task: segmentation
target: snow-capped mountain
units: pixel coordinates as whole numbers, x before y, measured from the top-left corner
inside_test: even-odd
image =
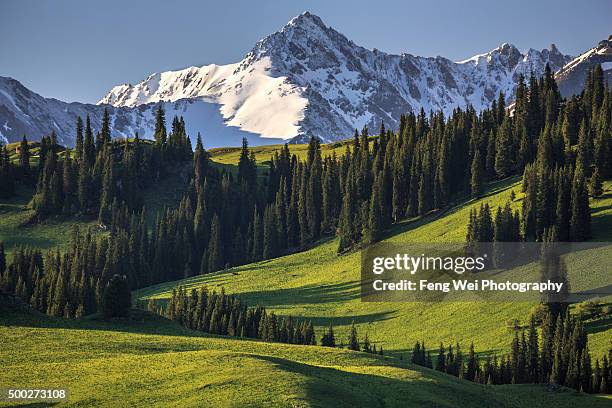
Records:
[[[564,66],[555,74],[555,78],[559,86],[559,89],[563,96],[571,96],[579,93],[584,89],[587,72],[597,64],[601,64],[604,74],[604,78],[608,83],[612,84],[612,34],[608,39],[600,41],[596,46],[574,59]]]
[[[240,63],[223,66],[211,65],[155,74],[135,85],[122,85],[114,88],[98,103],[132,107],[146,103],[198,98],[221,105],[221,112],[228,125],[269,137],[286,138],[315,135],[325,140],[348,137],[354,129],[366,125],[375,129],[383,121],[391,127],[397,126],[400,115],[411,110],[442,110],[448,114],[455,108],[472,104],[477,110],[489,105],[501,90],[511,101],[519,74],[527,76],[532,72],[541,75],[547,62],[556,71],[572,59],[559,52],[555,46],[541,51],[531,49],[523,54],[514,46],[505,43],[496,49],[461,62],[453,62],[443,57],[427,58],[407,54],[393,55],[360,47],[327,25],[318,17],[307,12],[294,18],[279,31],[260,40]]]
[[[95,105],[64,102],[43,98],[10,79],[0,79],[0,134],[9,140],[19,140],[24,132],[34,140],[54,129],[67,145],[73,142],[75,116],[90,113],[97,130],[103,107],[111,109],[113,134],[120,136],[131,135],[137,130],[143,137],[151,137],[153,132],[153,112],[159,102],[164,103],[169,119],[175,114],[184,116],[190,135],[202,132],[207,147],[239,145],[241,137],[247,136],[252,144],[264,144],[286,139],[301,141],[313,135],[325,140],[337,140],[349,137],[354,129],[366,125],[375,132],[383,122],[390,127],[397,127],[400,115],[408,111],[441,110],[448,114],[455,108],[471,104],[478,110],[488,106],[500,91],[505,91],[508,101],[512,100],[518,75],[541,74],[547,62],[555,72],[569,62],[571,57],[563,54],[554,46],[540,51],[531,49],[522,54],[514,45],[504,44],[489,52],[457,63],[442,57],[428,58],[406,54],[394,55],[361,47],[327,25],[318,17],[307,12],[294,18],[279,31],[264,38],[238,63],[220,66],[210,65],[154,74],[135,85],[126,84],[115,87]]]

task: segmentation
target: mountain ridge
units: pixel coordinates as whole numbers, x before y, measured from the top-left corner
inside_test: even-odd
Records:
[[[397,127],[400,115],[408,111],[428,110],[442,110],[447,114],[457,107],[465,108],[469,103],[479,110],[489,105],[502,89],[511,101],[518,74],[529,74],[532,70],[538,75],[542,74],[546,63],[551,63],[554,71],[570,60],[569,56],[561,54],[554,45],[548,50],[539,51],[531,49],[523,55],[514,45],[506,43],[488,53],[480,54],[461,62],[454,62],[443,57],[417,57],[407,53],[396,55],[361,47],[323,22],[319,16],[306,12],[295,17],[278,31],[258,41],[240,62],[228,65],[232,74],[249,83],[248,70],[254,69],[279,79],[286,97],[297,110],[284,109],[289,120],[296,125],[293,132],[275,131],[271,136],[284,138],[316,136],[328,141],[336,135],[349,136],[352,130],[363,126],[376,127],[383,121],[392,128]],[[224,86],[224,81],[231,83],[231,77],[222,79],[216,84],[216,95],[193,86],[196,79],[187,83],[183,71],[203,71],[198,76],[204,76],[210,65],[152,75],[135,85],[123,85],[112,89],[99,103],[134,107],[143,102],[171,101],[178,97],[198,97],[223,99],[233,88]],[[229,125],[233,125],[265,135],[265,131],[257,126],[237,119],[244,108],[240,106],[222,112]],[[156,92],[160,87],[155,78],[160,75],[167,76],[176,75],[171,84],[163,83],[162,92]],[[168,89],[174,87],[180,91],[174,95],[169,94]],[[484,81],[484,86],[479,88],[474,81]],[[180,93],[188,88],[189,94]]]
[[[448,115],[455,109],[471,105],[478,111],[489,106],[502,90],[511,103],[518,76],[541,75],[547,63],[555,72],[575,61],[568,55],[563,55],[553,43],[548,49],[520,51],[512,44],[505,43],[488,52],[457,62],[441,57],[421,57],[406,53],[397,55],[364,48],[323,22],[319,16],[306,12],[295,17],[279,30],[259,40],[240,62],[224,65],[213,64],[151,74],[136,84],[115,85],[97,104],[68,103],[41,96],[29,90],[16,80],[0,77],[0,140],[17,141],[25,134],[34,140],[54,130],[62,143],[74,144],[74,124],[76,117],[90,114],[94,128],[99,130],[103,109],[110,109],[113,136],[132,137],[136,131],[144,138],[152,138],[154,126],[154,111],[159,103],[163,104],[169,118],[175,115],[184,116],[188,132],[193,137],[201,130],[206,147],[237,146],[244,136],[254,145],[264,145],[286,140],[302,142],[314,135],[327,142],[350,137],[355,128],[366,126],[375,131],[382,121],[389,129],[397,128],[401,114],[411,111],[441,110]]]

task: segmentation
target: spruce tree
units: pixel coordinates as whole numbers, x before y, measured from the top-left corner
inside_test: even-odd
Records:
[[[445,348],[443,344],[444,343],[440,343],[440,346],[437,358],[436,369],[437,371],[446,372],[446,361]]]
[[[470,189],[472,198],[478,198],[482,195],[483,191],[483,176],[482,161],[480,155],[480,150],[476,149],[472,162],[471,167],[471,174]]]
[[[82,159],[83,161],[84,145],[83,126],[83,122],[80,116],[77,117],[76,126],[75,151],[75,160],[79,163]]]
[[[211,234],[209,242],[208,255],[208,271],[216,271],[222,269],[224,265],[224,257],[223,242],[221,234],[222,229],[220,224],[220,220],[217,214],[215,214],[212,220],[211,229]]]
[[[500,127],[497,133],[495,148],[495,172],[499,178],[504,178],[509,176],[513,168],[513,160],[512,133],[511,122],[509,118],[506,118]]]
[[[83,148],[84,160],[87,161],[89,167],[93,166],[95,162],[95,158],[96,154],[94,142],[93,131],[91,127],[91,123],[90,118],[88,113],[86,119],[85,132],[84,143]]]
[[[105,317],[109,318],[114,317],[124,317],[128,316],[131,305],[131,293],[126,276],[120,276],[115,274],[110,280],[106,286],[103,296],[102,311]]]
[[[348,348],[351,350],[356,351],[360,351],[360,347],[356,328],[354,322],[353,322],[351,327],[349,336],[348,341]]]
[[[585,175],[579,166],[575,171],[574,178],[572,182],[571,197],[570,239],[573,241],[583,241],[590,238],[590,224],[591,220],[589,203],[587,185],[586,187]]]
[[[23,182],[29,183],[31,175],[30,172],[30,164],[29,162],[30,158],[29,145],[26,136],[24,135],[22,140],[20,144],[19,153],[19,165]]]
[[[162,104],[159,104],[156,110],[156,119],[155,124],[154,137],[155,143],[159,146],[165,146],[167,142],[167,132],[165,120],[165,112]]]
[[[600,197],[603,193],[603,188],[602,181],[599,170],[596,166],[591,176],[589,184],[589,188],[590,192],[593,197]]]
[[[382,236],[383,222],[381,210],[383,205],[382,200],[382,178],[380,175],[373,184],[372,195],[370,201],[369,215],[366,238],[369,243],[373,243],[379,240]]]

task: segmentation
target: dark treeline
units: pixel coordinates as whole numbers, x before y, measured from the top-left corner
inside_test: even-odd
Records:
[[[94,135],[89,118],[85,119],[85,127],[81,118],[76,119],[76,145],[72,151],[58,145],[55,133],[42,138],[39,144],[38,166],[31,166],[30,145],[25,137],[16,150],[18,158],[17,163],[10,162],[5,145],[0,156],[0,175],[8,177],[0,177],[0,196],[7,197],[14,194],[16,184],[35,185],[36,189],[32,202],[36,220],[41,220],[51,215],[71,215],[76,213],[97,216],[104,225],[109,222],[109,210],[115,201],[126,206],[131,210],[142,209],[142,190],[153,182],[159,180],[170,166],[176,163],[190,161],[192,156],[191,143],[186,133],[184,119],[175,117],[172,124],[172,132],[167,137],[163,110],[158,108],[154,143],[141,141],[136,133],[134,140],[112,140],[110,133],[110,117],[108,111],[104,112],[101,130]]]
[[[426,351],[425,342],[416,342],[412,354],[412,363],[432,368],[438,370],[467,380],[484,384],[503,384],[542,383],[566,386],[586,393],[606,393],[610,391],[612,348],[601,360],[597,359],[593,365],[589,354],[587,334],[581,321],[567,314],[558,314],[556,318],[554,313],[544,312],[539,331],[536,317],[532,314],[528,329],[515,330],[510,353],[499,358],[495,356],[482,359],[477,356],[472,343],[466,356],[464,355],[459,344],[446,346],[440,344],[437,356],[433,360],[430,352]]]
[[[158,111],[155,140],[152,146],[146,145],[136,136],[132,143],[126,138],[123,142],[111,139],[109,113],[105,110],[101,130],[94,138],[88,117],[84,129],[81,119],[77,118],[76,131],[76,144],[73,156],[67,149],[60,162],[57,153],[59,148],[54,134],[42,139],[39,157],[38,183],[32,204],[38,218],[42,219],[52,214],[72,214],[77,213],[97,215],[101,223],[106,224],[110,222],[110,209],[114,202],[126,205],[132,211],[142,209],[142,190],[152,182],[160,179],[170,164],[191,161],[191,143],[186,133],[183,119],[174,117],[171,134],[167,138],[162,107]]]
[[[147,240],[131,241],[124,229],[101,237],[96,237],[92,230],[82,233],[75,229],[72,233],[69,249],[63,253],[58,250],[52,250],[45,253],[35,249],[16,249],[11,262],[0,276],[0,288],[6,292],[15,294],[39,311],[48,315],[72,318],[78,318],[98,312],[110,317],[115,316],[125,316],[131,304],[130,294],[146,271],[137,268],[139,264],[134,258],[133,254],[140,254],[144,249],[140,246]],[[136,220],[132,217],[131,222],[137,225],[143,225],[142,220]],[[0,247],[0,259],[5,259],[3,247]]]
[[[156,301],[152,299],[147,302],[146,306],[149,311],[155,312],[175,321],[188,328],[213,334],[245,338],[251,338],[293,344],[316,345],[315,333],[311,322],[304,321],[298,322],[289,317],[285,318],[277,317],[273,312],[269,312],[263,307],[250,308],[236,297],[232,295],[227,295],[222,288],[220,293],[211,292],[205,287],[188,290],[181,285],[178,289],[173,289],[172,297],[167,305],[158,305]]]

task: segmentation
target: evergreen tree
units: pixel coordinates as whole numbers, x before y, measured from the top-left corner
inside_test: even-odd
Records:
[[[599,171],[600,170],[596,167],[593,172],[591,176],[589,184],[589,188],[590,192],[593,197],[600,197],[603,193],[603,189],[602,180]]]
[[[479,149],[476,149],[472,162],[471,169],[471,176],[470,189],[472,198],[477,198],[481,196],[483,192],[483,174],[482,163],[480,155]]]
[[[96,154],[94,142],[93,131],[91,125],[89,114],[86,117],[85,134],[83,148],[84,160],[87,161],[88,166],[91,167],[95,164],[95,158]]]
[[[570,231],[570,239],[573,241],[584,241],[590,237],[590,222],[591,220],[588,193],[585,179],[585,175],[580,167],[577,167],[575,171],[571,192],[571,208]]]
[[[79,163],[82,159],[83,161],[84,147],[83,124],[83,122],[80,116],[77,117],[76,126],[75,151],[75,160]]]
[[[512,159],[513,155],[511,122],[509,118],[506,118],[499,128],[496,139],[495,150],[496,151],[495,158],[495,171],[498,177],[504,178],[510,175],[513,167]]]
[[[321,346],[331,347],[335,347],[336,345],[335,340],[335,336],[334,334],[332,325],[330,324],[327,331],[323,336],[321,340]]]
[[[30,164],[29,162],[30,158],[29,145],[26,136],[24,135],[19,147],[19,165],[23,182],[29,183],[31,175]]]
[[[128,316],[131,305],[131,294],[128,282],[126,276],[120,276],[115,274],[108,283],[104,291],[102,309],[104,316],[108,318],[113,317],[123,317]]]
[[[221,234],[222,229],[220,224],[220,220],[217,214],[215,214],[212,220],[211,229],[211,234],[209,242],[208,255],[208,271],[216,271],[222,269],[224,265],[224,259],[223,242]]]
[[[354,323],[353,321],[351,328],[348,340],[348,348],[351,350],[356,351],[360,351],[360,347],[356,328]]]
[[[165,120],[165,112],[162,104],[159,104],[156,110],[156,120],[155,124],[154,137],[155,143],[159,146],[165,146],[167,142],[167,132]]]

